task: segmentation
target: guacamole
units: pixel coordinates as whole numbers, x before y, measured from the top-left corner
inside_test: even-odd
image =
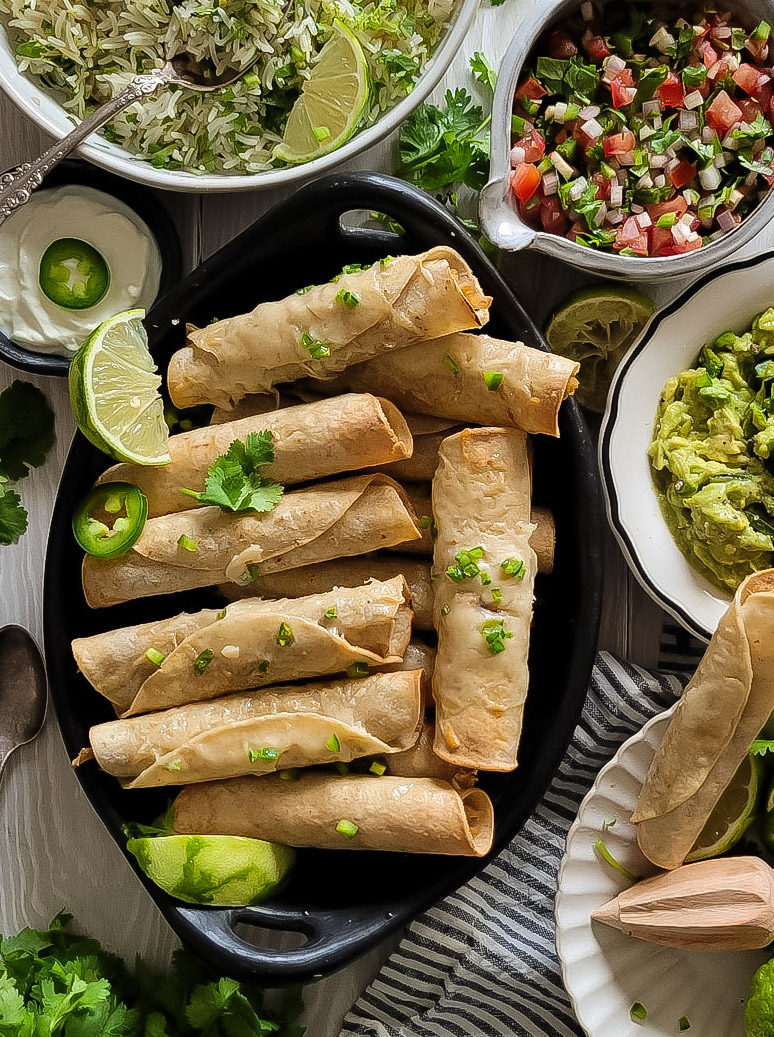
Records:
[[[653,441],[649,449],[655,484],[663,513],[677,543],[692,565],[715,585],[732,592],[748,574],[774,565],[774,308],[770,308],[754,318],[750,329],[740,336],[728,331],[702,350],[696,366],[672,378],[664,387],[657,411]]]

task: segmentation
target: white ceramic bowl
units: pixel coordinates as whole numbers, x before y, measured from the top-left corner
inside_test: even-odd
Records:
[[[731,597],[695,571],[675,543],[662,514],[654,491],[648,454],[660,392],[668,379],[694,364],[702,346],[727,330],[742,332],[756,314],[774,303],[774,252],[726,266],[693,284],[684,294],[654,317],[619,366],[609,396],[600,436],[599,457],[609,521],[632,570],[646,591],[689,631],[708,642]]]
[[[477,11],[479,0],[458,0],[457,12],[411,93],[369,127],[356,135],[340,149],[306,164],[245,175],[199,174],[176,170],[159,169],[100,136],[94,135],[77,151],[80,156],[119,175],[153,187],[184,192],[200,193],[245,191],[286,185],[316,176],[358,155],[383,139],[400,125],[437,85],[459,49]],[[43,90],[31,79],[19,73],[13,52],[4,29],[0,25],[0,87],[18,107],[48,133],[59,140],[74,128],[71,119],[51,94]]]
[[[565,985],[577,1016],[588,1037],[675,1037],[680,1017],[687,1017],[691,1025],[685,1037],[744,1037],[743,1007],[754,971],[771,956],[770,951],[708,953],[680,951],[637,940],[611,928],[591,922],[591,913],[618,894],[627,884],[621,875],[597,857],[592,844],[600,837],[617,860],[634,873],[643,877],[656,871],[639,852],[634,828],[629,822],[640,788],[675,707],[651,720],[621,748],[615,757],[602,769],[570,829],[559,875],[556,903],[556,942]],[[634,1001],[643,1004],[649,1013],[644,1025],[631,1020],[630,1010]],[[604,821],[615,821],[614,826],[603,832]]]

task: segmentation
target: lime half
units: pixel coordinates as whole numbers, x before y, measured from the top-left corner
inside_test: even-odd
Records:
[[[256,839],[228,836],[174,835],[127,840],[127,848],[135,857],[140,867],[153,882],[172,896],[189,903],[237,907],[260,903],[275,894],[284,883],[294,862],[295,852],[292,848]]]
[[[556,309],[549,320],[544,334],[552,351],[580,363],[579,386],[576,395],[581,405],[598,412],[604,410],[608,390],[614,373],[621,359],[654,312],[656,306],[651,299],[634,289],[612,285],[579,290],[571,295]]]
[[[144,465],[163,465],[170,461],[168,450],[168,427],[164,418],[163,402],[159,392],[161,381],[148,349],[147,336],[142,321],[145,311],[137,309],[121,313],[100,324],[80,348],[71,362],[69,377],[70,401],[80,430],[96,447],[117,460]]]
[[[715,857],[729,850],[744,834],[754,819],[759,790],[764,768],[760,757],[748,755],[723,793],[686,859],[687,863]]]
[[[286,162],[295,164],[309,161],[334,150],[344,144],[354,133],[363,116],[369,98],[369,76],[366,58],[362,46],[350,30],[337,20],[333,27],[333,35],[323,47],[288,118],[282,141],[274,150],[274,156]]]

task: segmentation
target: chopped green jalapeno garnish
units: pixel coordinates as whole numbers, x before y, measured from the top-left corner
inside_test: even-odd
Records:
[[[494,603],[499,604],[502,602],[502,590],[498,587],[492,587],[491,592],[492,599]]]
[[[110,559],[123,555],[139,540],[147,520],[148,508],[147,498],[138,487],[130,483],[112,482],[95,487],[76,509],[72,522],[73,535],[80,546],[89,554],[98,558]],[[108,512],[105,504],[110,504],[112,511]]]
[[[356,293],[342,288],[335,296],[336,300],[344,304],[348,308],[354,308],[359,305],[361,301],[360,296]]]
[[[330,356],[331,352],[330,346],[324,342],[315,338],[307,332],[304,332],[301,337],[301,346],[308,351],[312,359],[318,360],[326,358]]]
[[[363,677],[369,675],[369,665],[363,662],[355,662],[348,667],[346,672],[349,677]]]
[[[182,761],[180,760],[170,761],[166,766],[167,771],[180,771],[182,768]]]
[[[279,750],[276,748],[265,747],[258,750],[252,749],[248,749],[248,757],[250,762],[254,763],[259,760],[273,761],[279,757]]]
[[[313,289],[314,285],[310,285],[299,289],[293,294],[302,295],[306,294]]]
[[[39,265],[39,284],[45,296],[56,305],[68,310],[80,310],[93,307],[103,299],[110,285],[110,271],[104,258],[90,243],[74,238],[63,238],[55,241],[46,248]]]
[[[484,552],[483,547],[479,546],[468,550],[462,550],[455,555],[455,560],[457,564],[449,566],[446,571],[447,576],[455,582],[459,582],[479,576],[482,571],[477,563],[483,556]]]
[[[386,764],[380,761],[373,761],[369,768],[369,772],[377,776],[382,776],[386,773],[387,768]]]
[[[336,831],[348,838],[352,838],[358,833],[358,826],[349,820],[341,819],[336,826]]]
[[[340,752],[340,743],[338,738],[336,734],[333,734],[325,743],[325,747],[327,751],[334,752]]]
[[[188,552],[196,552],[198,548],[197,541],[184,534],[182,534],[178,539],[177,544]]]
[[[225,608],[217,614],[216,619],[219,620],[226,618],[227,610]]]
[[[481,628],[481,632],[489,652],[494,655],[499,654],[505,650],[505,640],[512,638],[512,633],[506,630],[503,620],[497,620],[493,619],[485,622]]]
[[[286,647],[292,645],[295,639],[291,627],[283,621],[280,625],[276,637],[276,642],[279,646]]]
[[[679,1032],[683,1032],[691,1029],[691,1025],[690,1020],[684,1016],[679,1019],[678,1025]]]
[[[441,615],[445,616],[449,614],[450,610],[450,605],[446,604],[442,606],[441,611]]]
[[[503,381],[504,376],[501,372],[491,371],[484,371],[482,375],[484,381],[489,391],[495,391],[499,388]]]
[[[326,610],[324,614],[324,618],[329,619],[333,619],[337,617],[337,611],[336,607],[332,606]]]
[[[457,363],[451,355],[447,354],[443,357],[442,364],[454,375],[459,374],[460,369]]]
[[[501,564],[501,570],[506,576],[518,579],[522,579],[526,573],[526,567],[523,561],[518,559],[505,559]]]
[[[245,586],[255,581],[260,576],[260,566],[257,564],[248,564],[243,573],[234,581],[240,586]]]
[[[258,666],[258,673],[265,674],[269,669],[270,663],[268,659],[263,659]]]
[[[198,675],[202,675],[210,664],[214,656],[214,651],[211,649],[205,649],[197,655],[193,665],[194,672]]]
[[[165,655],[156,649],[151,647],[146,650],[145,657],[151,662],[157,666],[161,666],[165,658]]]
[[[281,780],[288,781],[294,781],[298,780],[300,776],[298,768],[290,768],[279,771],[279,776]]]
[[[639,1002],[634,1002],[630,1009],[630,1015],[632,1020],[639,1023],[643,1022],[647,1019],[648,1013],[644,1006]]]

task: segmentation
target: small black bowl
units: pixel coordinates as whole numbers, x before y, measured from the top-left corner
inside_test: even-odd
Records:
[[[66,160],[55,167],[45,179],[43,189],[67,185],[83,185],[114,196],[134,210],[153,234],[160,252],[162,264],[160,283],[156,298],[160,298],[180,280],[182,272],[182,253],[177,231],[166,209],[149,189],[79,160]],[[0,358],[13,367],[31,373],[66,377],[72,358],[36,352],[18,344],[0,330]]]

